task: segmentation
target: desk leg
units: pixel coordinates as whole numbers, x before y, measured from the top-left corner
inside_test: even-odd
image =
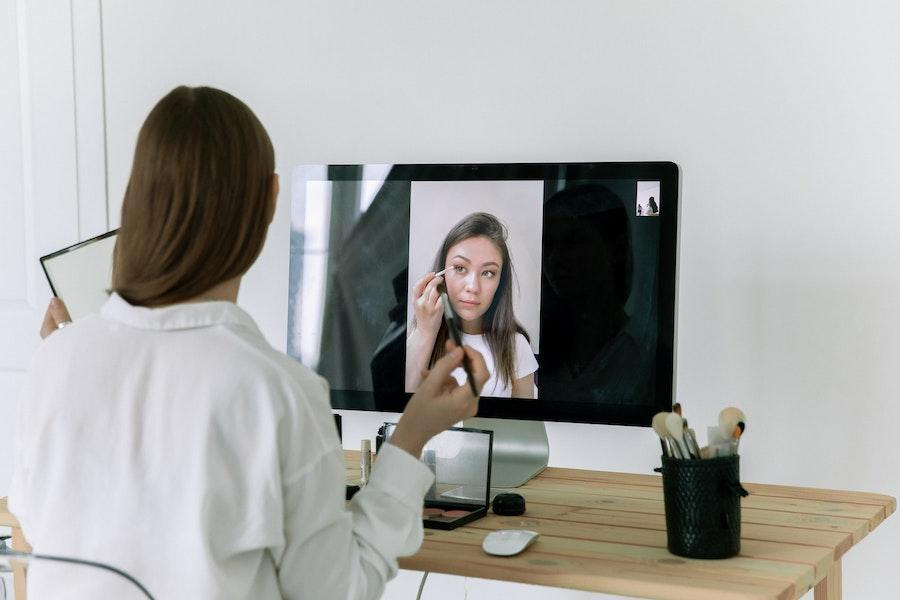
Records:
[[[14,593],[16,600],[26,600],[26,570],[24,564],[17,562],[13,566]],[[25,539],[20,527],[13,527],[11,532],[12,534],[12,549],[17,551],[30,552],[31,548]]]
[[[814,600],[841,600],[842,596],[842,577],[841,560],[837,559],[831,566],[825,578],[818,583],[814,589]]]

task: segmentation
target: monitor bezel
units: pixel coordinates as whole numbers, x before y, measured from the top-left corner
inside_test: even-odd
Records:
[[[492,163],[392,164],[384,181],[557,180],[562,176],[574,180],[620,180],[624,179],[660,181],[660,196],[665,199],[665,208],[658,215],[660,225],[658,301],[669,297],[669,302],[658,302],[659,316],[659,333],[656,361],[656,403],[652,405],[595,404],[582,401],[534,400],[482,397],[479,403],[478,417],[638,426],[649,426],[655,412],[670,410],[674,401],[675,369],[675,339],[677,299],[677,256],[679,248],[678,223],[680,200],[680,169],[676,163],[669,161],[643,162]],[[402,412],[412,393],[379,394],[377,406],[373,405],[373,391],[331,390],[331,404],[334,409],[388,412]],[[362,180],[365,167],[388,166],[372,164],[344,164],[340,165],[301,165],[305,181],[347,181]]]

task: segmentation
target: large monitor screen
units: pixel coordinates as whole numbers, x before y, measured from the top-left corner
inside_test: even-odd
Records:
[[[620,424],[648,425],[653,414],[672,405],[678,169],[674,163],[618,163],[299,166],[293,172],[289,289],[288,353],[328,379],[334,408],[400,412],[431,364],[443,354],[449,332],[443,316],[442,293],[452,308],[463,342],[481,351],[492,375],[483,390],[478,416]],[[460,368],[453,375],[461,385],[467,377]]]

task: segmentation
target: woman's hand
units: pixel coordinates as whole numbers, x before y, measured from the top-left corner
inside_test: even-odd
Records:
[[[463,419],[474,416],[478,409],[478,396],[473,396],[469,384],[459,385],[450,373],[462,364],[464,352],[471,361],[472,373],[477,389],[482,389],[490,376],[482,355],[468,346],[459,349],[449,340],[447,344],[448,353],[436,362],[408,403],[404,412],[391,439],[391,443],[403,449],[415,457],[419,457],[425,444],[434,436]]]
[[[413,292],[414,302],[414,312],[416,323],[416,328],[421,331],[424,336],[436,336],[440,326],[443,309],[438,286],[445,280],[442,276],[429,272],[415,284]]]
[[[422,381],[422,371],[427,369],[441,323],[443,309],[438,287],[443,281],[443,277],[430,271],[414,285],[413,297],[415,324],[407,339],[407,354],[405,382],[405,390],[412,392],[417,391]]]
[[[45,338],[58,329],[62,328],[71,323],[72,319],[63,301],[54,296],[51,300],[46,312],[40,331],[41,339]]]

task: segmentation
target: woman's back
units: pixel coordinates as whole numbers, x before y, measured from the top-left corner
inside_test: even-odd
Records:
[[[418,459],[427,440],[477,410],[477,397],[448,382],[450,372],[462,364],[463,350],[452,350],[436,363],[405,410],[390,443],[383,444],[366,486],[346,506],[344,458],[331,415],[327,387],[323,379],[267,345],[250,317],[235,305],[242,278],[260,253],[274,213],[279,188],[271,140],[248,106],[219,89],[178,87],[161,99],[141,126],[123,206],[113,265],[113,294],[99,315],[68,326],[49,311],[41,334],[50,336],[37,352],[21,393],[16,466],[9,501],[35,551],[107,563],[135,575],[158,598],[317,598],[375,599],[398,570],[397,557],[413,554],[423,541],[421,506],[435,477]],[[119,589],[108,575],[36,563],[29,572],[29,591],[38,598],[125,598],[137,592],[122,581]],[[481,355],[466,349],[478,386],[489,377]]]
[[[11,496],[11,508],[20,518],[36,552],[76,556],[108,563],[135,574],[157,597],[280,597],[275,569],[283,543],[282,469],[302,469],[293,462],[340,448],[328,408],[309,405],[327,398],[323,379],[269,347],[248,315],[230,302],[207,302],[152,309],[133,307],[114,294],[99,316],[90,317],[50,337],[37,354],[24,390],[19,430],[28,432],[20,442],[20,465]],[[66,576],[56,567],[35,565],[29,581],[35,597],[61,597],[74,592],[73,582],[107,584],[111,578],[82,570]],[[106,587],[95,597],[110,597]],[[77,593],[82,598],[90,589],[80,589]]]

